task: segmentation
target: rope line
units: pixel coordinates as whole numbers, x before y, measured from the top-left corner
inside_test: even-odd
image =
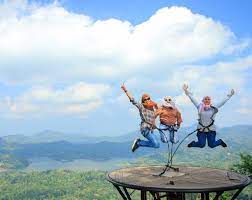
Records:
[[[176,168],[173,168],[172,165],[172,160],[176,153],[179,148],[184,141],[191,135],[197,131],[199,130],[197,129],[193,131],[186,135],[183,139],[178,145],[173,153],[171,154],[170,159],[169,161],[168,159],[166,166],[163,171],[164,172],[162,172],[158,175],[161,176],[166,172],[168,168],[172,168],[172,169],[176,170]],[[173,143],[172,144],[173,146]]]

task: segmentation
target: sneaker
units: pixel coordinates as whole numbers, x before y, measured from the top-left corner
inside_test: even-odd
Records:
[[[192,146],[192,143],[190,143],[186,146],[189,148],[193,147]]]
[[[221,146],[223,147],[227,147],[227,145],[222,139],[221,141]]]
[[[140,141],[139,137],[138,139],[135,139],[132,145],[132,152],[133,152],[139,147],[138,142]]]
[[[161,140],[163,143],[168,143],[168,141],[166,137],[162,134],[160,134]]]

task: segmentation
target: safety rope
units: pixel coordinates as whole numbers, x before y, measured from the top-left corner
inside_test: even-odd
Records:
[[[193,131],[186,135],[182,141],[180,142],[171,156],[170,160],[168,160],[167,164],[163,171],[164,172],[162,172],[158,175],[161,176],[166,172],[168,168],[172,168],[172,169],[176,170],[176,168],[172,167],[172,160],[180,146],[188,137],[197,131],[199,130],[197,129]]]
[[[156,129],[162,134],[163,134],[166,139],[167,143],[168,151],[168,156],[167,163],[163,171],[158,175],[161,176],[166,172],[168,168],[170,169],[179,170],[176,168],[172,167],[173,162],[172,164],[173,159],[176,154],[177,151],[183,142],[191,135],[197,131],[201,130],[198,128],[186,135],[180,143],[179,143],[174,152],[172,152],[173,150],[173,142],[170,151],[169,143],[168,139],[166,135],[163,131],[164,130],[169,130],[170,132],[169,128],[165,129],[161,129],[159,128],[155,125],[147,121],[144,116],[141,109],[139,109],[141,120],[142,118],[142,122],[140,123],[146,123],[148,124],[155,129]],[[205,129],[211,130],[209,129],[214,123],[214,121],[213,117],[218,111],[218,109],[216,107],[212,106],[210,107],[214,109],[214,111],[211,117],[210,116],[211,122],[208,126],[204,126],[201,122],[199,118],[198,120],[199,124],[203,129],[203,133]],[[176,132],[178,130],[174,130],[174,127],[172,127],[173,129],[172,131]]]
[[[171,169],[177,170],[176,168],[172,167],[172,162],[173,158],[175,155],[177,151],[183,142],[191,135],[197,131],[201,130],[199,129],[201,128],[198,128],[196,129],[185,136],[183,140],[179,143],[174,152],[171,154],[170,158],[171,159],[167,161],[167,164],[164,170],[158,175],[161,176],[166,172],[168,168],[173,168]],[[203,127],[203,133],[205,129],[208,129],[209,131],[209,127],[210,127],[214,124],[214,120],[213,117],[218,111],[218,109],[216,107],[212,106],[210,107],[214,109],[214,112],[210,118],[212,120],[210,124],[207,126],[202,125],[202,124],[199,120],[199,124]]]

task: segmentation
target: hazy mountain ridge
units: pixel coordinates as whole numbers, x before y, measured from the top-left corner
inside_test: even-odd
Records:
[[[99,136],[95,137],[89,136],[82,134],[75,134],[59,132],[50,130],[47,130],[30,136],[20,135],[12,135],[4,136],[3,135],[2,140],[8,143],[24,144],[33,143],[44,143],[49,142],[66,141],[77,144],[80,143],[96,143],[104,141],[117,142],[128,141],[132,139],[133,139],[135,135],[136,137],[137,131],[128,133],[124,135],[112,137],[106,136]]]
[[[137,132],[128,133],[122,136],[114,137],[91,137],[76,141],[77,137],[73,138],[65,137],[59,132],[51,135],[49,131],[47,131],[40,135],[35,135],[31,137],[25,137],[18,135],[17,136],[13,135],[9,137],[5,137],[0,140],[0,161],[3,161],[8,164],[8,167],[14,168],[16,167],[21,168],[26,166],[29,164],[27,160],[33,158],[46,157],[60,161],[72,161],[76,159],[85,159],[102,161],[117,158],[134,158],[151,155],[156,155],[166,151],[167,145],[161,143],[161,148],[157,149],[147,148],[142,148],[133,154],[131,152],[131,146],[134,138],[140,137],[141,133]],[[228,144],[228,148],[224,150],[232,153],[239,154],[239,152],[245,152],[252,153],[252,126],[234,126],[220,129],[219,130],[216,138],[221,138]],[[187,155],[187,144],[191,141],[196,139],[196,134],[192,134],[181,146],[181,148],[178,153],[184,152]],[[190,132],[195,128],[193,126],[188,128],[183,128],[179,131],[180,141]],[[196,154],[209,151],[209,148],[200,149],[196,149],[190,150]],[[216,150],[224,152],[221,146],[215,149],[211,149],[211,152],[217,152]],[[203,153],[202,158],[206,155]],[[21,141],[22,138],[26,141]],[[157,130],[156,132],[158,137]]]
[[[110,142],[119,142],[132,141],[134,138],[142,136],[137,130],[128,133],[124,135],[116,136],[111,137],[111,136],[100,136],[95,137],[89,136],[85,134],[76,134],[66,133],[55,131],[50,130],[46,130],[39,133],[30,136],[18,135],[14,135],[2,136],[2,140],[8,143],[26,144],[33,143],[42,143],[62,141],[66,141],[72,143],[97,143],[105,141]],[[220,128],[217,131],[217,136],[226,138],[231,137],[252,135],[252,125],[237,125],[235,126]],[[192,131],[197,127],[192,126],[190,127],[183,127],[179,130],[178,135],[182,138],[187,134]],[[157,129],[155,132],[158,133]]]

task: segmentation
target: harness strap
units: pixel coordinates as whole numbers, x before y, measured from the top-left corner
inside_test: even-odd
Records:
[[[214,110],[214,111],[210,118],[211,119],[211,123],[209,125],[205,126],[201,123],[200,119],[198,119],[198,121],[199,125],[203,127],[202,133],[203,132],[205,132],[205,129],[208,129],[208,131],[211,131],[210,128],[214,123],[215,121],[213,118],[216,113],[218,112],[218,108],[217,108],[213,106],[210,107]]]
[[[204,127],[203,128],[202,132],[205,132],[205,129],[208,129],[208,131],[211,131],[210,128],[214,123],[214,120],[212,120],[212,122],[207,126],[205,126],[199,121],[200,126]],[[199,130],[200,130],[200,129],[199,128]]]
[[[167,125],[160,123],[163,125],[167,126],[167,128],[163,128],[159,130],[168,131],[166,130],[177,132],[175,131],[179,131],[174,127],[177,127],[177,124],[171,125]]]

